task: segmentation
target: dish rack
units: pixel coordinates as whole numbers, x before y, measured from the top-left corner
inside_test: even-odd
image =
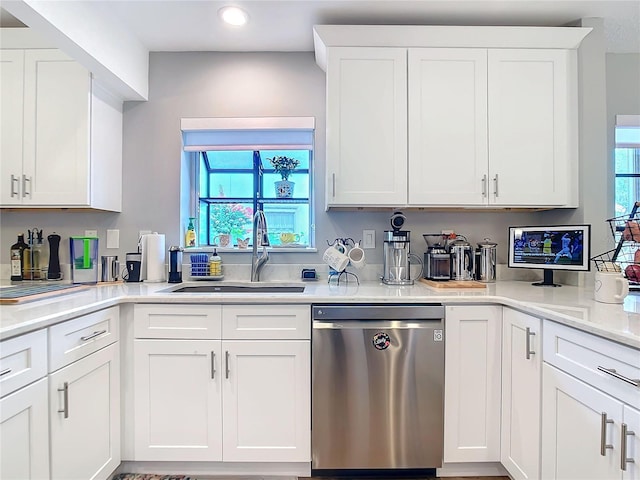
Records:
[[[631,289],[640,290],[640,202],[636,202],[628,215],[619,216],[607,219],[610,229],[611,235],[614,240],[615,248],[596,256],[591,259],[594,263],[598,271],[622,272],[629,282]]]

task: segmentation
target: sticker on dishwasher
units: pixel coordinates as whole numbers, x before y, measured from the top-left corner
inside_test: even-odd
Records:
[[[434,330],[433,335],[433,341],[436,342],[442,342],[443,340],[443,330],[439,329],[438,330]]]
[[[390,344],[390,339],[389,335],[383,332],[377,332],[373,337],[372,342],[374,347],[379,350],[383,350],[388,348]]]

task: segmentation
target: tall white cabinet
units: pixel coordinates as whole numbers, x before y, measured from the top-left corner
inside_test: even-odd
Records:
[[[113,211],[121,211],[122,151],[122,101],[114,97],[96,83],[88,71],[61,51],[54,49],[7,49],[0,51],[2,75],[0,130],[2,155],[0,163],[0,207],[21,208],[49,208],[62,207],[89,208]]]

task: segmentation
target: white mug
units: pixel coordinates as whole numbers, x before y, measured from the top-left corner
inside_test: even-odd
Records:
[[[596,301],[604,303],[623,303],[624,299],[627,295],[629,291],[629,284],[627,279],[623,277],[622,273],[616,272],[597,271],[595,275],[594,296]]]
[[[336,244],[331,246],[326,249],[323,255],[323,261],[329,265],[332,268],[338,272],[342,272],[347,266],[349,262],[349,257],[345,253],[346,250],[344,246],[340,244]]]
[[[365,253],[363,249],[359,245],[357,242],[354,247],[348,252],[348,256],[351,264],[357,269],[362,269],[366,264],[365,257]]]

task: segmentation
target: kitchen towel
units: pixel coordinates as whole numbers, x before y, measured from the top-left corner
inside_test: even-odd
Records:
[[[165,271],[165,263],[166,257],[165,250],[165,235],[154,232],[151,234],[146,234],[142,236],[142,266],[141,264],[142,280],[149,282],[166,282]]]

